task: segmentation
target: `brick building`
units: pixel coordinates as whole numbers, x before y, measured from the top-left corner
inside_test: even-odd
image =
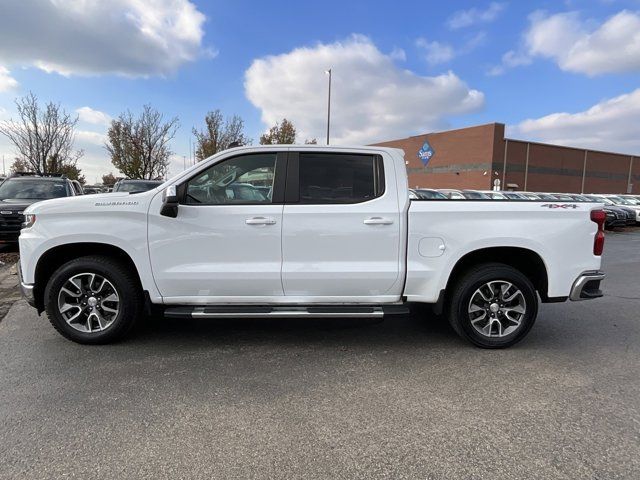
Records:
[[[597,193],[629,193],[640,194],[640,157],[600,151],[517,140],[505,138],[505,125],[494,123],[442,132],[432,133],[378,143],[376,145],[400,148],[405,151],[410,186],[428,188],[491,189],[497,179],[500,183],[500,188],[505,189],[550,192]],[[425,167],[418,154],[427,141],[434,153]]]

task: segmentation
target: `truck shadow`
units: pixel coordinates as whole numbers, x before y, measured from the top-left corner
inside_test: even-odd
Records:
[[[206,346],[253,345],[338,345],[345,346],[368,345],[400,345],[423,344],[426,336],[435,344],[459,345],[463,344],[450,327],[446,319],[418,310],[409,315],[399,315],[389,316],[384,319],[353,319],[347,318],[315,319],[171,319],[160,317],[146,318],[140,322],[126,343],[174,343],[182,345],[187,344]]]

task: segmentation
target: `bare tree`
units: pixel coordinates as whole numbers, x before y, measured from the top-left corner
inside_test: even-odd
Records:
[[[281,123],[277,123],[266,133],[260,136],[260,144],[264,145],[267,144],[291,144],[295,143],[296,135],[296,130],[292,123],[285,118]]]
[[[130,111],[125,112],[112,121],[107,134],[109,139],[105,144],[105,149],[110,153],[112,163],[120,172],[128,178],[137,179],[162,179],[166,173],[169,163],[169,157],[173,153],[168,145],[175,135],[179,122],[176,116],[165,123],[163,115],[150,105],[145,105],[140,116],[135,119]]]
[[[58,173],[59,169],[68,164],[75,165],[77,161],[83,154],[82,150],[74,151],[74,132],[79,117],[72,117],[57,104],[50,102],[41,108],[35,95],[31,93],[15,100],[19,119],[0,122],[0,133],[9,139],[16,149],[16,160],[20,160],[20,166],[39,174]]]
[[[222,114],[219,109],[214,111],[210,111],[205,118],[205,129],[200,131],[195,128],[192,131],[196,139],[196,157],[198,161],[202,160],[221,151],[228,149],[232,143],[247,144],[252,142],[244,133],[244,122],[241,117],[235,115],[230,118],[224,119]]]

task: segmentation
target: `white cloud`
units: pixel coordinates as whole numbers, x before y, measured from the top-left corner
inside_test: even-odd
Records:
[[[599,102],[585,111],[574,113],[555,113],[536,119],[528,119],[515,126],[509,128],[508,134],[546,142],[572,146],[576,146],[632,154],[640,154],[640,138],[637,127],[640,122],[640,88],[632,92]]]
[[[429,41],[424,38],[419,38],[416,42],[416,46],[423,50],[425,54],[425,58],[430,65],[434,65],[450,61],[455,55],[454,49],[451,45],[434,41]]]
[[[495,20],[501,12],[505,9],[506,5],[505,3],[495,2],[491,2],[487,8],[485,9],[472,8],[467,10],[461,10],[456,12],[448,19],[447,24],[450,29],[458,29],[472,26],[472,25],[484,23],[489,23]]]
[[[188,0],[38,0],[4,0],[0,17],[0,56],[6,64],[30,66],[67,75],[92,75],[110,73],[132,76],[160,75],[172,72],[186,62],[192,61],[205,52],[202,47],[204,15]]]
[[[390,56],[393,60],[402,61],[406,61],[406,52],[401,48],[395,47],[390,54]]]
[[[0,65],[0,93],[9,91],[13,90],[17,88],[19,84],[14,78],[10,76],[9,70],[5,67]]]
[[[111,121],[111,117],[107,114],[101,111],[93,109],[87,105],[76,110],[81,121],[86,122],[91,124],[102,125],[108,125]]]
[[[532,63],[532,58],[528,54],[521,51],[511,50],[505,53],[502,57],[502,61],[500,65],[495,66],[489,69],[487,73],[491,76],[495,76],[503,74],[508,68],[515,68],[513,67],[528,65]]]
[[[640,72],[640,15],[627,11],[621,11],[595,28],[589,28],[591,22],[581,20],[578,14],[573,12],[548,16],[542,12],[532,15],[530,28],[526,34],[526,41],[530,54],[553,59],[562,70],[586,74],[591,76],[605,73]]]
[[[76,130],[75,135],[75,139],[78,144],[77,147],[82,148],[88,144],[93,145],[103,146],[107,139],[107,134],[98,132],[83,130]]]
[[[416,40],[416,46],[423,51],[425,60],[431,65],[435,65],[448,62],[458,56],[470,53],[486,41],[486,32],[479,32],[476,34],[467,38],[462,45],[455,47],[449,44],[436,41],[429,41],[423,37]]]
[[[255,60],[245,74],[245,91],[248,98],[261,112],[265,126],[270,126],[285,118],[291,120],[298,130],[300,139],[315,137],[321,140],[325,133],[327,90],[327,77],[322,73],[331,66],[333,73],[331,122],[332,140],[336,143],[369,143],[446,127],[445,117],[477,111],[484,106],[484,94],[470,88],[452,72],[432,77],[424,77],[396,67],[390,55],[383,54],[366,36],[354,35],[345,41],[300,48],[287,53]]]

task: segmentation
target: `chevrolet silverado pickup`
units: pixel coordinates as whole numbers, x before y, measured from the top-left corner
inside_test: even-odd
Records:
[[[600,203],[539,201],[451,200],[410,200],[403,151],[382,147],[268,146],[232,148],[201,162],[154,189],[139,193],[116,193],[49,200],[27,207],[20,237],[20,283],[23,294],[39,314],[45,310],[52,325],[62,335],[79,343],[106,343],[123,337],[143,314],[160,313],[173,318],[322,317],[376,317],[407,312],[409,304],[431,304],[436,314],[445,314],[456,333],[481,348],[508,347],[525,337],[535,322],[539,303],[599,298],[605,214]]]

